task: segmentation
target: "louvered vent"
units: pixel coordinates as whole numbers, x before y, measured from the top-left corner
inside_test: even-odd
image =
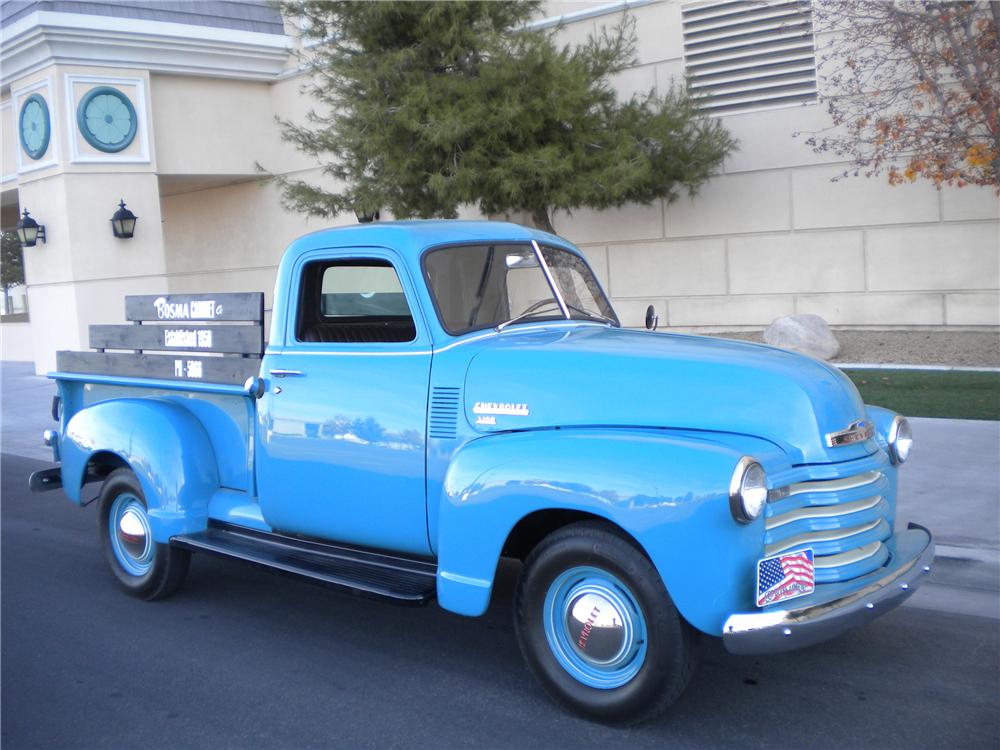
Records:
[[[691,3],[682,9],[684,35],[685,69],[692,92],[699,102],[699,109],[710,114],[722,114],[815,101],[817,96],[815,50],[810,2],[799,0],[756,2],[745,0],[731,0],[727,2]]]
[[[460,408],[460,389],[455,387],[434,387],[432,392],[429,425],[429,434],[430,438],[451,439],[456,437],[457,420]]]

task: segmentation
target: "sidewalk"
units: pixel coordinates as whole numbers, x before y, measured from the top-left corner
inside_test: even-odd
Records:
[[[47,429],[54,429],[58,426],[51,418],[51,406],[56,390],[54,382],[44,377],[35,375],[33,362],[0,362],[0,453],[17,455],[47,461],[52,460],[52,451],[41,443],[42,432]]]
[[[897,527],[903,529],[910,520],[932,529],[938,548],[938,573],[925,589],[955,586],[973,593],[974,602],[964,595],[941,606],[941,591],[933,596],[943,610],[1000,617],[996,602],[1000,565],[1000,422],[913,418],[914,446],[911,458],[900,473]],[[36,376],[30,363],[0,363],[0,452],[51,462],[51,451],[41,443],[42,430],[56,427],[49,414],[55,386],[48,378]],[[920,590],[911,601],[918,606],[929,599],[931,592]]]

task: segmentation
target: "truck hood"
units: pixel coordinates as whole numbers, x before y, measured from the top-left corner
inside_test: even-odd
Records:
[[[468,365],[464,401],[467,418],[476,429],[485,432],[553,427],[614,426],[666,428],[744,434],[767,439],[784,449],[796,463],[819,463],[854,459],[876,450],[872,441],[833,448],[825,447],[825,434],[843,430],[866,416],[864,405],[854,385],[838,369],[813,359],[776,348],[743,342],[674,334],[643,332],[588,325],[527,331],[512,330],[486,340]]]

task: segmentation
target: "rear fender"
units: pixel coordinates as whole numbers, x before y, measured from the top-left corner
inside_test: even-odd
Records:
[[[120,457],[137,475],[147,501],[151,528],[155,541],[165,543],[174,535],[206,529],[208,501],[219,485],[216,457],[205,429],[189,411],[165,401],[150,399],[117,399],[99,403],[79,411],[69,421],[60,445],[63,488],[72,501],[81,505],[81,491],[89,461],[97,452],[110,452]]]
[[[438,595],[440,606],[463,615],[481,615],[488,606],[496,567],[506,539],[519,520],[536,511],[555,509],[580,510],[607,520],[632,536],[652,561],[683,617],[704,631],[717,633],[727,614],[744,605],[754,585],[753,576],[762,545],[763,518],[749,524],[736,524],[729,509],[728,490],[733,471],[744,452],[733,444],[654,430],[601,428],[500,434],[470,443],[456,455],[447,473],[440,502]],[[747,438],[749,453],[761,442]]]

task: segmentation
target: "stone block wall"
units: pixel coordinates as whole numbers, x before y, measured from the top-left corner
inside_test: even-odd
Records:
[[[1000,198],[989,188],[936,188],[927,182],[891,187],[884,177],[835,179],[846,167],[829,154],[815,155],[794,132],[819,130],[828,123],[823,106],[812,104],[727,115],[722,119],[741,147],[696,197],[600,212],[580,210],[553,218],[557,231],[577,243],[595,265],[626,325],[641,326],[647,304],[656,305],[663,326],[687,330],[734,329],[766,326],[776,317],[797,312],[821,314],[832,325],[856,327],[1000,326]],[[669,86],[684,71],[681,2],[666,0],[629,9],[636,21],[638,64],[616,76],[621,96]],[[565,16],[557,37],[566,44],[580,43],[603,26],[618,23],[621,11],[579,18],[602,3],[548,3],[548,16]]]

